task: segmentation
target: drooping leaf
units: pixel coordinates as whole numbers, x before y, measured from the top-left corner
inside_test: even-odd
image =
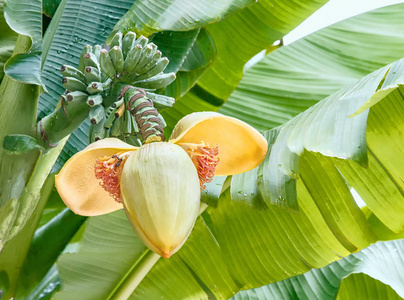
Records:
[[[404,4],[397,4],[372,11],[345,20],[318,31],[291,44],[280,48],[272,52],[259,62],[246,71],[242,80],[227,102],[221,107],[220,112],[240,119],[263,131],[281,125],[327,96],[345,86],[356,81],[367,74],[403,57],[401,50],[404,46],[404,22],[402,15]]]
[[[318,8],[327,1],[307,1],[303,3],[291,1],[280,1],[267,0],[259,1],[219,22],[207,25],[206,29],[211,35],[216,47],[217,57],[209,70],[205,72],[193,89],[177,101],[170,113],[163,114],[170,130],[180,118],[194,111],[218,110],[224,103],[236,87],[243,75],[243,69],[246,62],[256,54],[282,38]]]
[[[191,297],[205,299],[213,295],[219,298],[228,298],[240,289],[256,287],[271,282],[280,280],[306,272],[312,267],[321,267],[349,253],[341,244],[329,228],[313,200],[309,197],[302,198],[299,214],[292,214],[270,205],[265,212],[251,208],[243,204],[231,201],[229,191],[220,196],[217,208],[209,208],[198,220],[193,232],[184,247],[169,260],[160,259],[139,285],[132,297],[136,299],[153,299],[162,296],[172,299]],[[58,264],[63,287],[60,294],[56,294],[56,299],[66,299],[73,296],[89,299],[107,298],[119,293],[122,286],[122,278],[126,279],[131,270],[136,269],[137,263],[147,250],[138,246],[139,241],[122,212],[118,212],[108,215],[91,218],[78,253],[63,255]]]
[[[43,150],[43,149],[38,143],[36,139],[30,136],[26,135],[19,135],[15,134],[13,135],[8,135],[4,137],[2,147],[8,151],[8,154],[13,155],[19,155],[30,151],[36,149]]]
[[[21,297],[27,297],[42,280],[43,277],[48,273],[58,257],[86,219],[86,217],[76,215],[66,207],[63,211],[46,224],[37,230],[23,266],[19,280],[19,284],[18,295]]]
[[[15,81],[6,75],[0,86],[0,141],[2,141],[6,135],[13,134],[22,134],[32,136],[36,136],[36,100],[39,94],[39,87]],[[0,152],[0,180],[1,189],[0,198],[0,207],[11,199],[18,199],[28,180],[39,154],[38,151],[29,152],[20,156],[12,156],[8,155],[6,150],[1,147]],[[29,37],[20,36],[17,41],[15,49],[15,53],[21,52],[29,47],[30,41]]]
[[[17,37],[17,35],[8,25],[4,17],[4,8],[5,0],[0,0],[0,30],[2,33],[0,45],[0,82],[4,75],[4,65],[7,60],[11,57]]]
[[[402,255],[404,248],[404,240],[396,240],[398,241],[379,242],[349,256],[320,269],[314,269],[304,274],[265,286],[255,289],[242,291],[235,295],[232,299],[236,300],[267,299],[309,299],[330,300],[335,299],[338,292],[338,299],[402,299],[398,296],[404,297],[404,287],[402,283],[404,279],[401,270],[404,266],[404,261]],[[380,281],[375,283],[372,278]]]
[[[10,27],[16,32],[20,34],[30,36],[32,43],[29,53],[23,53],[14,55],[5,65],[5,73],[12,78],[19,81],[38,85],[42,85],[40,72],[41,64],[42,38],[42,1],[38,0],[9,0],[4,6],[4,17]]]
[[[399,61],[374,72],[361,80],[333,94],[277,129],[276,140],[272,146],[270,154],[263,163],[262,183],[260,187],[261,195],[265,201],[278,204],[278,199],[285,199],[284,203],[295,203],[297,197],[292,188],[301,180],[304,184],[321,209],[324,198],[331,198],[335,204],[338,191],[341,201],[346,201],[349,197],[343,195],[343,182],[339,171],[362,197],[369,207],[392,231],[399,232],[403,230],[403,183],[396,179],[403,176],[403,142],[399,137],[404,125],[402,121],[404,110],[399,88],[404,70],[403,61]],[[387,72],[386,84],[392,87],[394,82],[396,88],[370,109],[354,117],[349,117],[372,97]],[[375,182],[391,187],[388,192],[391,196],[386,204],[385,197],[377,197],[381,190],[373,192]],[[331,217],[341,220],[337,215],[340,210],[325,203]],[[394,206],[394,218],[385,205]],[[305,150],[321,154],[314,160],[314,156]],[[358,210],[352,207],[349,214],[355,219],[353,210]],[[233,188],[242,192],[243,185]],[[316,175],[318,177],[322,184],[315,183]],[[329,192],[323,190],[329,182]],[[340,188],[333,187],[339,181]],[[327,224],[332,227],[330,219]],[[335,157],[332,161],[328,157]],[[349,195],[345,187],[345,194]]]
[[[163,92],[164,94],[178,99],[188,92],[208,69],[213,62],[216,56],[216,51],[213,40],[208,31],[202,28],[199,33],[192,46],[187,49],[187,53],[184,60],[182,62],[180,67],[177,71],[176,80],[166,87]]]

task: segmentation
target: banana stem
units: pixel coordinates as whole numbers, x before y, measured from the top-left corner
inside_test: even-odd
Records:
[[[111,300],[124,300],[128,299],[142,281],[153,267],[157,263],[161,256],[148,249],[141,258],[134,264],[126,277],[122,282],[118,288],[113,293],[109,298]],[[208,206],[206,203],[201,203],[199,211],[200,216]]]
[[[156,264],[160,257],[159,255],[148,249],[145,253],[132,268],[129,272],[129,276],[125,278],[120,287],[110,298],[112,300],[125,300],[129,298],[129,297],[152,268]]]
[[[57,109],[49,115],[43,118],[37,125],[37,140],[46,148],[55,147],[60,140],[74,131],[88,116],[90,108],[85,101],[68,101],[62,96]]]

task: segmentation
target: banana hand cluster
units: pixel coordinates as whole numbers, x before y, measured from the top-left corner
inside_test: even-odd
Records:
[[[151,132],[156,135],[164,137],[161,130],[165,125],[164,120],[156,110],[172,106],[174,102],[173,98],[151,92],[165,87],[175,80],[175,73],[162,73],[170,61],[157,49],[155,44],[149,42],[147,38],[143,36],[136,38],[136,33],[130,32],[124,36],[119,32],[114,36],[109,47],[103,48],[99,45],[91,46],[86,44],[81,55],[78,68],[66,65],[61,67],[61,72],[63,76],[62,83],[67,91],[61,96],[66,106],[72,103],[86,103],[90,108],[89,116],[90,126],[89,138],[91,142],[110,136],[119,137],[138,136],[143,139],[146,130],[150,137]],[[125,92],[132,87],[144,93],[141,101],[150,103],[154,110],[152,118],[146,117],[145,109],[141,110],[136,121],[135,114],[135,108],[128,105],[130,100],[122,91],[126,88]],[[141,119],[142,126],[138,123]],[[147,124],[146,128],[142,125]]]

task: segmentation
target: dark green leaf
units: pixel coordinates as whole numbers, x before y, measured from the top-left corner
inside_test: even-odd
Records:
[[[340,22],[318,31],[291,44],[272,52],[259,62],[245,72],[244,76],[237,88],[220,110],[221,113],[238,118],[263,131],[281,125],[319,101],[343,87],[378,69],[403,57],[404,39],[404,20],[402,16],[404,4],[397,4],[362,14]],[[385,23],[386,18],[391,21]]]
[[[42,38],[42,1],[38,0],[8,0],[4,7],[4,17],[10,27],[16,32],[20,34],[29,36],[33,42],[29,53],[18,54],[13,56],[5,65],[5,73],[12,78],[19,81],[32,84],[42,85],[40,72],[41,64]]]
[[[28,296],[37,285],[41,282],[43,277],[47,274],[58,257],[86,219],[86,217],[76,215],[67,208],[66,208],[50,221],[36,231],[30,248],[23,266],[19,280],[19,296]],[[55,190],[54,193],[58,194]]]
[[[42,0],[42,5],[43,13],[48,16],[51,17],[54,15],[61,1],[62,0]]]
[[[30,136],[24,135],[12,134],[14,135],[7,135],[3,140],[3,148],[8,151],[9,155],[19,155],[30,151],[35,149],[44,150],[38,143],[36,139]]]

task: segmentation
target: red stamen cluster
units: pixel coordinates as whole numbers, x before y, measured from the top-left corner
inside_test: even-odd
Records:
[[[218,154],[219,154],[218,146],[214,147],[195,145],[197,147],[192,147],[186,150],[191,158],[197,170],[201,188],[202,192],[206,187],[206,183],[211,182],[214,176],[215,170],[219,162]]]
[[[96,178],[101,180],[100,184],[103,189],[107,191],[114,200],[119,203],[122,203],[121,197],[120,186],[120,181],[124,163],[127,157],[126,156],[120,157],[115,154],[111,156],[106,156],[97,160],[94,167],[95,173]]]

